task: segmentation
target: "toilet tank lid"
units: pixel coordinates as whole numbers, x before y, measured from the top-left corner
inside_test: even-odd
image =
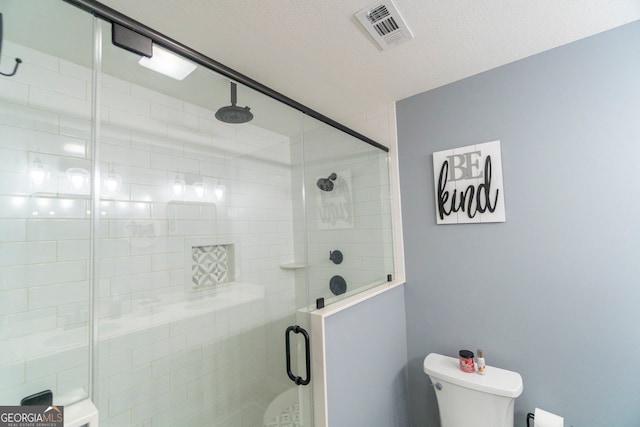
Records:
[[[439,379],[467,388],[502,396],[516,398],[522,393],[523,387],[522,378],[518,373],[490,366],[486,366],[486,375],[479,375],[475,373],[467,373],[460,370],[459,363],[459,359],[434,353],[430,353],[424,360],[423,368],[425,373],[429,375],[434,383]]]

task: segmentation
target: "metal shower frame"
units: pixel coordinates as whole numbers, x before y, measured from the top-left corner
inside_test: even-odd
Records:
[[[287,105],[301,112],[383,151],[388,152],[389,148],[302,104],[262,84],[255,80],[232,69],[164,35],[141,23],[95,0],[61,0],[88,12],[97,17],[105,20],[113,24],[118,24],[151,39],[155,43],[162,47],[187,58],[192,61],[222,75]]]

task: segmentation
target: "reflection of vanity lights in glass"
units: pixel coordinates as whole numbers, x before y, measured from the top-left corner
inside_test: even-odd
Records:
[[[82,190],[89,181],[89,173],[87,170],[80,168],[71,168],[66,171],[68,180],[72,188],[76,190]]]
[[[176,174],[176,176],[172,183],[171,184],[171,188],[174,195],[178,196],[184,193],[185,189],[185,181],[178,176]]]
[[[112,172],[109,172],[106,177],[104,181],[105,189],[109,192],[116,192],[121,182],[121,180],[120,176]]]
[[[194,182],[193,184],[193,188],[195,193],[198,198],[203,198],[207,191],[207,187],[205,183],[203,182]]]
[[[29,177],[32,184],[38,186],[43,184],[48,177],[48,173],[40,159],[37,156],[32,163],[29,169]]]
[[[225,186],[221,184],[216,184],[213,190],[214,197],[216,201],[223,201],[225,200],[226,192],[226,188]]]

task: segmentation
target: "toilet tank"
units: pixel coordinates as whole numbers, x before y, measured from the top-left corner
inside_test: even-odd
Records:
[[[423,366],[425,372],[430,378],[435,387],[441,423],[441,427],[513,427],[514,419],[514,401],[523,391],[522,378],[518,373],[490,366],[486,366],[486,375],[480,375],[476,373],[467,373],[460,370],[458,359],[434,353],[430,353],[425,359]]]

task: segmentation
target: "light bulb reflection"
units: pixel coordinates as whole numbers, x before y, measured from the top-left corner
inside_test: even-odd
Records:
[[[48,173],[43,164],[38,157],[32,162],[31,168],[30,166],[29,170],[29,174],[30,180],[33,185],[38,186],[42,185],[48,177]]]
[[[83,189],[89,180],[89,173],[87,170],[80,168],[71,168],[66,171],[68,180],[71,186],[75,190],[79,190]]]
[[[176,177],[172,183],[171,186],[172,191],[174,195],[178,196],[184,193],[185,189],[185,185],[186,185],[184,180],[179,178],[180,177]]]
[[[195,193],[198,198],[203,198],[207,191],[207,187],[205,183],[203,182],[197,182],[193,183],[193,188]]]
[[[121,182],[121,178],[116,174],[112,173],[109,173],[105,179],[104,183],[105,187],[105,189],[109,192],[116,192]]]
[[[224,201],[226,196],[226,187],[223,185],[219,184],[214,187],[213,191],[214,197],[216,201]]]

